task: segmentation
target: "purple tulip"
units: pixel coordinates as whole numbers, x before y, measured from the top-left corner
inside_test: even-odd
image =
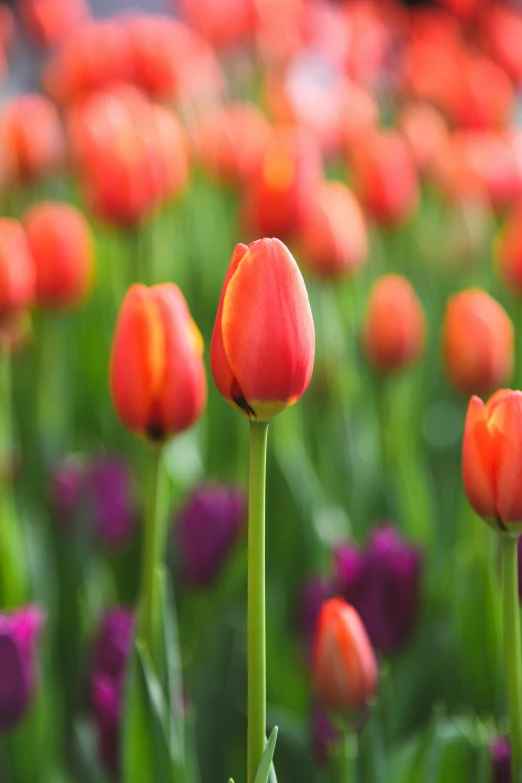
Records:
[[[109,548],[118,547],[125,544],[132,534],[135,520],[131,483],[131,479],[127,466],[120,460],[111,457],[94,461],[88,470],[85,483],[85,494],[93,515],[99,540],[104,545]]]
[[[33,700],[35,694],[37,681],[37,671],[36,648],[38,637],[44,623],[44,614],[37,606],[30,606],[9,614],[0,614],[0,731],[4,732],[13,729],[25,715]]]
[[[385,654],[393,653],[408,641],[417,619],[419,607],[422,556],[420,551],[404,542],[396,530],[389,526],[374,530],[367,550],[360,550],[350,545],[342,545],[335,551],[336,569],[336,584],[343,597],[357,609],[365,625],[373,645]]]
[[[119,738],[122,691],[126,667],[132,643],[134,630],[134,614],[130,611],[119,607],[107,612],[102,621],[94,647],[93,658],[93,668],[91,680],[91,699],[98,732],[98,747],[101,764],[113,778],[117,778],[119,771]]]
[[[493,772],[492,783],[511,783],[512,778],[511,773],[511,767],[510,748],[508,740],[503,737],[497,737],[491,744],[490,748],[492,761]]]
[[[328,715],[319,702],[312,703],[312,718],[311,722],[312,738],[312,745],[316,761],[320,765],[326,764],[330,756],[333,747],[339,740],[339,734],[330,719]]]
[[[182,573],[185,583],[193,589],[202,589],[208,587],[218,578],[235,544],[246,517],[247,499],[243,489],[218,485],[204,485],[197,488],[192,494],[179,513],[176,533],[180,552]]]

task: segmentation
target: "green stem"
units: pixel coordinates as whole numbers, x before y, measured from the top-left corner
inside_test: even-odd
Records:
[[[356,733],[345,727],[342,734],[341,745],[339,750],[338,765],[338,779],[339,783],[353,783],[356,779],[356,768],[358,752],[358,739]]]
[[[146,500],[144,526],[144,534],[142,557],[142,575],[138,624],[138,635],[147,643],[152,659],[156,663],[157,646],[159,642],[160,599],[158,587],[157,569],[161,562],[163,556],[164,542],[164,532],[160,513],[161,465],[161,448],[151,447],[148,457],[148,471],[146,489]]]
[[[265,507],[266,457],[268,424],[252,422],[250,426],[249,520],[248,525],[248,704],[247,783],[253,783],[264,751],[266,740],[266,640],[265,617]]]
[[[513,783],[519,783],[522,779],[522,655],[519,614],[518,583],[518,539],[503,534],[501,538],[502,556],[502,581],[504,624],[504,637],[506,676],[509,716],[511,756],[512,775]]]

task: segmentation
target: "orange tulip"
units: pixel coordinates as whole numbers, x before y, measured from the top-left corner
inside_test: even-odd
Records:
[[[85,216],[76,208],[64,203],[55,203],[47,202],[35,206],[26,213],[24,220],[29,246],[34,260],[36,272],[36,301],[39,306],[51,308],[64,308],[76,305],[84,298],[90,287],[93,274],[93,244],[90,229]]]
[[[375,654],[365,628],[356,610],[349,604],[339,598],[333,598],[322,604],[316,631],[312,665],[315,688],[319,697],[326,707],[332,711],[349,713],[361,709],[375,692],[377,673]]]
[[[466,415],[463,444],[462,462],[464,487],[470,503],[476,512],[498,531],[519,536],[522,532],[522,484],[520,480],[522,473],[522,392],[503,389],[496,392],[485,405],[476,395],[471,398]]]
[[[165,283],[151,288],[138,284],[132,285],[124,299],[116,326],[110,363],[110,384],[113,403],[121,422],[131,430],[144,435],[154,442],[162,442],[169,437],[190,427],[201,416],[206,400],[206,382],[203,358],[203,342],[199,331],[192,318],[182,293],[175,284]]]
[[[249,419],[256,421],[270,421],[275,415],[296,402],[304,393],[310,382],[314,363],[315,337],[312,315],[304,282],[295,260],[285,246],[278,239],[263,239],[246,246],[240,243],[235,248],[224,283],[213,332],[210,357],[212,373],[219,392]]]
[[[511,375],[514,361],[513,346],[514,336],[512,323],[502,306],[485,292],[476,287],[453,295],[448,299],[443,325],[443,348],[445,365],[448,376],[454,386],[461,392],[467,395],[488,393],[506,383]]]
[[[319,277],[334,278],[355,272],[366,261],[368,249],[367,228],[362,210],[349,188],[339,182],[327,181],[320,186],[316,199],[311,206],[310,213],[298,238],[302,261],[304,266]]]
[[[4,106],[0,119],[1,132],[6,144],[9,156],[14,160],[16,176],[21,180],[31,180],[53,173],[63,163],[65,154],[65,143],[63,131],[56,107],[44,96],[33,94],[25,94],[14,98]]]
[[[449,133],[448,127],[442,115],[432,104],[419,102],[405,107],[401,113],[399,121],[399,125],[409,145],[418,170],[422,174],[429,175],[433,168],[434,163],[444,154],[448,139]]]
[[[4,315],[16,310],[28,307],[32,304],[35,290],[35,276],[34,263],[31,256],[25,233],[19,221],[8,218],[0,218],[0,315]]]
[[[390,274],[381,277],[373,285],[367,307],[363,335],[363,343],[366,356],[370,364],[378,370],[386,372],[403,368],[418,360],[424,348],[426,327],[423,310],[415,292],[407,279],[397,274]]]
[[[318,142],[310,132],[302,128],[282,127],[274,129],[259,166],[254,172],[246,186],[244,216],[247,227],[252,234],[271,235],[282,239],[289,237],[300,229],[306,221],[311,202],[323,176],[321,155]]]
[[[374,131],[359,142],[352,151],[350,158],[354,180],[354,189],[365,209],[378,223],[387,226],[396,226],[408,218],[415,208],[418,198],[418,181],[414,161],[406,140],[396,130]]]
[[[495,254],[500,275],[506,285],[518,295],[522,295],[522,204],[519,204],[508,216],[504,225],[497,236]]]

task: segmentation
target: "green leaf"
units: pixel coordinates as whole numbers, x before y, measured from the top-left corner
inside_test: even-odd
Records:
[[[272,761],[275,749],[276,741],[277,741],[278,727],[275,725],[271,733],[263,754],[255,779],[254,783],[266,783],[274,781],[275,777],[275,771],[272,778]]]
[[[122,714],[123,714],[121,759],[122,763],[122,777],[123,783],[148,783],[153,776],[152,771],[155,766],[152,738],[152,727],[149,718],[148,698],[143,678],[140,674],[140,664],[136,647],[132,646],[125,684]]]

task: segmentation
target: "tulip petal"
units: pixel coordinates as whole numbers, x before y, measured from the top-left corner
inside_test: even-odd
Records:
[[[494,441],[487,424],[487,409],[483,402],[475,395],[470,401],[466,415],[462,458],[463,480],[466,493],[469,501],[477,514],[486,519],[493,519],[497,516],[496,511],[494,487]]]
[[[201,335],[191,316],[186,302],[179,288],[172,283],[155,286],[151,289],[161,319],[165,343],[165,359],[164,376],[157,396],[153,401],[151,409],[151,423],[157,421],[159,426],[172,435],[189,427],[200,416],[206,401],[206,381],[204,365],[202,360],[203,342]]]
[[[315,338],[312,315],[304,282],[297,265],[287,248],[278,239],[262,239],[250,245],[227,286],[222,306],[222,330],[223,344],[230,368],[249,406],[258,413],[267,404],[273,408],[272,415],[296,401],[305,391],[311,379],[314,358]]]
[[[234,376],[229,363],[224,347],[222,325],[223,305],[228,286],[232,277],[235,273],[241,260],[248,251],[248,247],[241,243],[236,245],[229,265],[222,290],[212,336],[210,354],[210,362],[213,378],[217,388],[221,395],[231,402],[233,402],[233,396]]]
[[[495,443],[495,492],[497,512],[503,523],[516,522],[522,522],[522,392],[516,391],[501,398],[491,409],[488,426]]]

